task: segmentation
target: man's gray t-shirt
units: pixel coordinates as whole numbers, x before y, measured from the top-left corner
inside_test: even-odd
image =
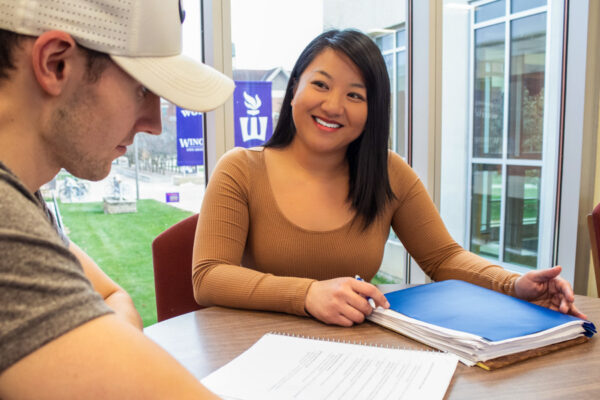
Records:
[[[111,311],[84,275],[81,265],[69,250],[53,224],[47,208],[37,195],[32,195],[19,180],[0,161],[0,373],[40,347],[84,323]]]

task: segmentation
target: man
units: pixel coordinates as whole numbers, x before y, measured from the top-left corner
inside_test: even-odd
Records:
[[[124,154],[137,132],[160,134],[160,95],[184,108],[205,112],[222,104],[232,93],[233,81],[208,67],[181,56],[181,25],[185,15],[178,0],[0,0],[0,398],[70,399],[153,398],[192,399],[213,397],[191,374],[140,332],[141,321],[128,295],[105,275],[85,253],[58,233],[39,195],[39,188],[64,168],[77,177],[98,180],[107,176],[113,160]]]

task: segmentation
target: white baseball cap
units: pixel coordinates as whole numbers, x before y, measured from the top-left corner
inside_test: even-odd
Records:
[[[49,30],[59,30],[70,34],[80,45],[109,55],[115,63],[154,93],[183,108],[198,111],[209,111],[224,103],[233,92],[234,84],[232,80],[214,69],[181,54],[182,46],[182,25],[185,15],[180,0],[0,0],[0,28],[26,35],[37,36]]]

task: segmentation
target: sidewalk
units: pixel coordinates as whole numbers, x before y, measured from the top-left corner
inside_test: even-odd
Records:
[[[139,173],[139,195],[140,199],[151,199],[191,212],[199,212],[204,194],[204,180],[200,178],[199,183],[188,182],[179,185],[173,184],[173,176],[168,176],[150,173],[144,171]],[[108,177],[100,181],[95,182],[87,181],[89,189],[87,193],[80,198],[72,200],[75,202],[101,202],[104,197],[113,195],[113,179],[116,175],[121,181],[122,189],[126,199],[136,199],[136,192],[135,169],[114,165]],[[179,202],[166,203],[166,193],[179,193]],[[61,198],[62,201],[68,202],[70,200]]]

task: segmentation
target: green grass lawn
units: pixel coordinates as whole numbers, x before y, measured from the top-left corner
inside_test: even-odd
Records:
[[[388,279],[380,274],[376,274],[373,278],[370,283],[375,284],[373,285],[383,284],[402,283],[404,283],[403,282],[391,280],[392,279]]]
[[[96,261],[107,274],[130,294],[146,326],[157,323],[151,247],[152,240],[163,231],[181,220],[193,214],[153,200],[138,200],[137,205],[138,213],[104,215],[102,202],[86,203],[60,203],[60,210],[64,224],[71,240],[77,244]]]
[[[78,245],[99,264],[106,273],[129,293],[142,317],[145,327],[157,322],[151,247],[152,240],[164,230],[193,214],[153,200],[138,200],[137,205],[138,213],[104,215],[102,202],[86,203],[60,203],[60,210],[69,238]],[[392,282],[377,274],[371,282],[375,284]]]

